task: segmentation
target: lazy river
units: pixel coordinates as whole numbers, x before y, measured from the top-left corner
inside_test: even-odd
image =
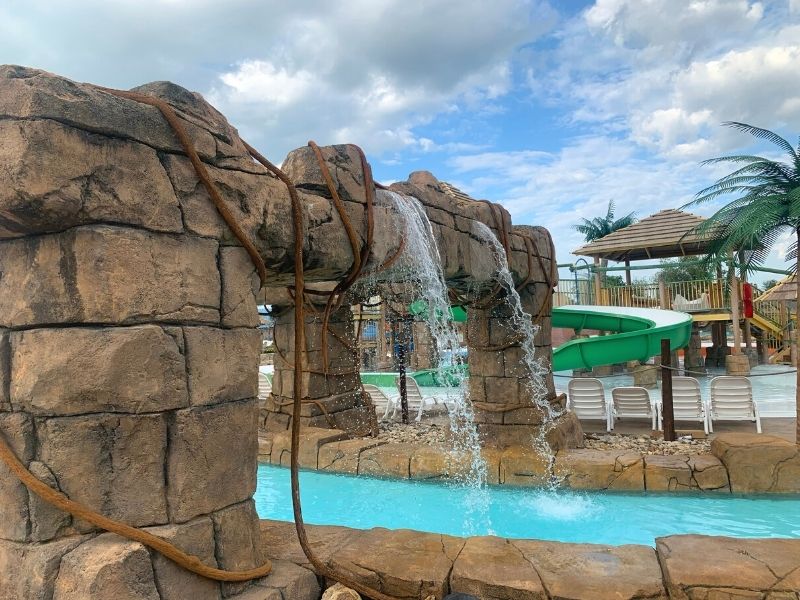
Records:
[[[527,488],[488,487],[481,491],[440,483],[388,480],[304,471],[300,475],[303,515],[307,523],[337,525],[363,529],[375,527],[402,528],[461,536],[481,535],[617,545],[636,543],[653,546],[655,537],[689,533],[746,537],[800,537],[800,497],[695,495],[639,493],[635,494],[561,491],[553,492]],[[258,487],[255,497],[257,510],[261,518],[292,521],[289,469],[260,464],[258,474]]]

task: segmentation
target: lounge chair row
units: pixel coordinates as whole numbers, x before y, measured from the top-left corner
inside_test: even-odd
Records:
[[[368,384],[363,385],[364,390],[369,394],[374,405],[379,406],[385,405],[385,411],[381,419],[384,420],[388,417],[393,420],[400,406],[399,378],[395,378],[396,394],[386,395],[379,387]],[[419,422],[426,406],[438,405],[439,401],[434,396],[424,396],[421,391],[416,381],[410,377],[406,377],[406,397],[409,411],[417,410],[417,415],[415,421]]]
[[[762,432],[758,406],[753,400],[751,383],[748,378],[735,376],[721,376],[713,378],[710,383],[710,398],[708,404],[702,400],[698,379],[676,375],[673,379],[673,412],[675,421],[696,421],[701,422],[706,433],[713,432],[714,421],[751,421],[755,423],[757,432]],[[650,419],[653,429],[662,430],[662,403],[651,400],[647,389],[640,387],[620,387],[612,389],[612,403],[607,402],[602,381],[594,378],[575,378],[568,383],[568,407],[582,420],[605,420],[607,431],[613,430],[617,419],[628,418]]]

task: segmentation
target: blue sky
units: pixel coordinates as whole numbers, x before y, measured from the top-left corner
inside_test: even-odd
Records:
[[[380,181],[404,180],[410,171],[425,169],[476,197],[499,201],[510,209],[516,223],[545,225],[554,233],[560,262],[571,262],[581,237],[570,228],[580,218],[603,214],[609,200],[615,200],[619,215],[636,210],[642,217],[663,208],[679,207],[726,170],[699,166],[699,161],[719,154],[774,150],[753,145],[750,137],[719,126],[722,121],[737,120],[774,129],[796,144],[800,130],[800,0],[597,0],[593,1],[495,0],[491,2],[378,0],[268,2],[253,0],[70,1],[6,0],[0,6],[0,61],[43,68],[79,80],[123,88],[165,78],[204,94],[238,127],[242,135],[276,162],[311,138],[322,144],[350,142],[363,146]],[[769,264],[782,266],[786,239],[776,246]],[[711,206],[695,211],[708,215]]]

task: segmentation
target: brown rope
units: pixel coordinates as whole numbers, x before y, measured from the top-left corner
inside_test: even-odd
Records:
[[[106,517],[75,501],[36,478],[19,460],[7,444],[4,436],[0,432],[0,458],[14,475],[31,491],[51,505],[99,528],[140,543],[160,553],[188,571],[212,580],[230,582],[246,581],[266,576],[272,571],[270,561],[256,568],[239,571],[232,571],[210,567],[202,563],[198,557],[186,553],[167,541],[144,531]]]
[[[359,277],[371,251],[374,227],[373,203],[374,197],[373,183],[371,170],[362,150],[356,147],[360,159],[364,181],[365,193],[365,208],[367,224],[367,231],[364,245],[360,249],[356,234],[320,149],[315,142],[309,141],[308,145],[314,153],[324,180],[332,197],[334,205],[341,219],[350,243],[354,258],[352,267],[344,279],[340,281],[328,297],[323,313],[322,341],[321,339],[323,365],[328,369],[329,357],[327,342],[329,329],[328,325],[332,312],[341,307],[345,293]]]
[[[212,580],[233,582],[249,580],[266,576],[272,571],[272,565],[269,561],[256,568],[239,571],[231,571],[207,566],[197,557],[184,552],[172,544],[151,534],[102,515],[75,501],[36,478],[19,460],[8,445],[4,436],[0,433],[0,458],[24,485],[49,504],[99,528],[138,542],[160,553],[188,571]],[[100,89],[110,94],[157,107],[171,126],[220,214],[233,233],[246,249],[257,269],[262,285],[266,282],[266,267],[256,248],[249,240],[220,196],[204,165],[200,160],[183,126],[172,107],[163,100],[137,93],[101,88]]]
[[[296,303],[294,318],[294,345],[293,402],[291,436],[291,451],[290,470],[293,513],[298,540],[304,553],[319,576],[339,582],[372,600],[398,600],[398,598],[383,593],[335,571],[322,562],[315,554],[309,543],[302,514],[302,508],[300,494],[299,471],[300,416],[302,401],[302,368],[301,351],[305,346],[304,312],[302,303]],[[303,254],[302,208],[294,186],[286,175],[247,144],[247,149],[255,159],[269,169],[275,169],[277,175],[290,186],[290,196],[292,200],[293,227],[295,240],[294,257],[295,262],[294,285],[295,292],[302,296],[305,288]]]
[[[212,580],[234,582],[246,581],[267,576],[273,568],[270,561],[256,568],[239,571],[231,571],[207,566],[196,557],[184,552],[168,542],[149,533],[104,516],[75,501],[36,478],[19,460],[0,432],[0,458],[24,485],[51,505],[99,528],[138,542],[160,553],[188,571]],[[302,352],[297,350],[304,348],[304,312],[302,303],[295,303],[295,347],[291,460],[291,484],[294,515],[298,539],[305,554],[320,575],[339,582],[374,600],[397,600],[397,598],[382,593],[336,572],[318,559],[309,545],[302,516],[299,482],[299,430],[302,378]],[[233,233],[245,248],[256,267],[263,287],[267,279],[266,266],[257,249],[247,237],[222,199],[173,108],[163,100],[132,92],[99,88],[110,94],[157,107],[162,113],[186,152],[195,170],[220,214]],[[294,185],[284,173],[245,142],[248,153],[287,185],[292,205],[295,253],[295,289],[302,297],[304,288],[302,208]],[[372,233],[370,228],[368,235],[370,242]],[[362,165],[366,162],[362,152]]]

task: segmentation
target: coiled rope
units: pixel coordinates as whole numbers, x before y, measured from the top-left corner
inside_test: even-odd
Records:
[[[38,479],[19,460],[0,431],[0,458],[25,486],[49,504],[99,528],[140,543],[158,552],[188,571],[215,581],[240,582],[264,577],[273,570],[270,560],[257,568],[235,571],[211,567],[163,539],[105,516],[73,500]],[[374,600],[399,600],[373,589],[335,571],[320,561],[311,548],[306,533],[302,515],[299,481],[299,434],[302,376],[302,351],[305,347],[304,312],[303,302],[296,302],[295,306],[293,414],[291,447],[291,489],[295,524],[299,542],[306,556],[319,575],[341,583]],[[158,108],[172,129],[221,216],[247,252],[255,266],[263,286],[267,279],[266,266],[257,249],[239,225],[223,200],[196,151],[183,125],[172,107],[162,99],[138,93],[98,87],[101,91]],[[302,298],[304,291],[304,284],[302,208],[294,185],[284,173],[249,145],[244,144],[252,157],[280,179],[287,187],[291,200],[293,220],[295,269],[294,286],[295,293]],[[371,217],[368,217],[368,243],[364,246],[368,254],[372,238]],[[369,168],[363,153],[359,150],[365,172],[365,186],[369,187],[366,175]],[[358,254],[358,262],[363,262],[367,256]],[[371,207],[371,188],[367,196]]]

